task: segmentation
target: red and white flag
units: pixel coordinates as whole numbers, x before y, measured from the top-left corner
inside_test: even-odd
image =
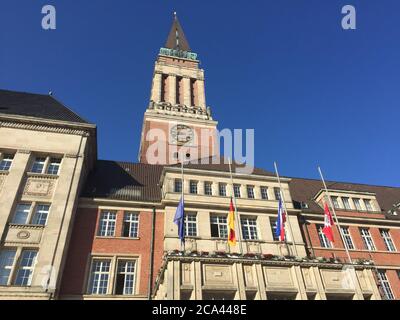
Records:
[[[323,232],[330,241],[330,242],[334,242],[333,232],[332,228],[334,225],[334,223],[331,212],[330,211],[327,203],[325,203],[324,211],[325,211],[324,225]]]

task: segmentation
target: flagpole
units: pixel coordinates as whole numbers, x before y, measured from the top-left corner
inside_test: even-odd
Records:
[[[280,177],[278,170],[277,164],[275,161],[274,164],[276,175],[278,180],[281,197],[282,202],[287,216],[287,220],[289,227],[292,242],[295,256],[298,254],[293,233],[289,215],[288,211],[286,207],[286,202],[284,196],[284,192],[283,194],[282,187]],[[287,244],[286,238],[285,236],[285,240]]]
[[[237,220],[236,227],[237,230],[235,231],[239,231],[238,234],[238,240],[239,244],[240,254],[243,255],[242,236],[241,225],[241,221],[239,213],[237,208],[236,195],[235,197],[233,178],[231,166],[231,159],[229,158],[228,157],[229,165],[230,176],[232,188],[232,193],[234,201],[235,212],[236,220]]]
[[[342,230],[336,214],[335,208],[333,204],[332,200],[328,191],[328,189],[321,169],[318,165],[318,170],[324,186],[326,194],[328,198],[328,201],[332,209],[335,219],[336,223],[338,227],[340,236],[347,254],[349,261],[350,264],[353,264],[352,260],[343,235],[342,234],[341,230]]]
[[[182,180],[181,189],[181,196],[183,204],[184,204],[184,156],[182,151],[181,154],[181,182]],[[181,241],[181,251],[185,251],[185,242],[183,241]],[[184,225],[184,232],[186,232],[185,229],[185,213],[183,213],[183,222],[182,222]],[[185,204],[184,207],[185,209]]]

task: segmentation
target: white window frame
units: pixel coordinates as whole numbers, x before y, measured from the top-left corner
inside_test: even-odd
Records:
[[[113,286],[113,291],[115,295],[131,296],[136,294],[136,287],[138,263],[137,259],[118,258],[116,262],[115,274]],[[120,274],[124,274],[124,285],[123,292],[124,293],[120,294],[116,292],[117,287],[117,283],[118,275]],[[131,271],[126,271],[126,269],[122,272],[119,271],[120,263],[125,263],[125,268],[127,263],[133,263],[133,272]],[[132,287],[128,287],[132,289],[132,293],[126,293],[127,286],[127,280],[126,276],[133,276],[133,278],[132,283],[133,281]]]
[[[9,172],[11,169],[15,156],[15,154],[9,153],[0,153],[0,164],[4,163],[3,162],[8,164],[8,165],[4,167],[9,167],[6,169],[1,169],[1,166],[0,168],[0,172]]]
[[[352,199],[356,210],[359,211],[363,211],[363,209],[361,203],[361,199],[359,198],[354,198]]]
[[[363,199],[364,205],[367,212],[374,212],[374,209],[371,199]]]
[[[102,210],[100,213],[98,236],[103,237],[115,237],[117,215],[117,211],[108,210]],[[109,234],[110,228],[112,231],[112,235]],[[103,223],[105,223],[105,227],[103,228]],[[114,217],[109,218],[111,217],[109,216],[114,215]],[[104,228],[104,233],[103,235],[103,230]]]
[[[324,248],[333,248],[333,245],[326,236],[323,232],[324,225],[319,224],[317,225],[316,225],[319,238],[321,247]]]
[[[37,155],[33,160],[31,167],[29,172],[33,174],[45,174],[54,176],[58,176],[59,175],[63,159],[60,155],[60,157],[56,156],[47,156]],[[38,159],[43,159],[45,160],[39,162],[44,164],[43,165],[40,172],[34,172],[33,169],[35,165],[38,161]],[[48,172],[49,168],[52,165],[57,165],[58,167],[57,174]],[[54,162],[54,160],[59,160],[59,163]]]
[[[111,274],[113,263],[112,265],[113,261],[112,258],[93,258],[90,265],[88,287],[87,292],[91,295],[105,295],[109,294],[110,290],[110,284]],[[100,292],[101,288],[105,288],[98,285],[101,281],[101,277],[103,275],[107,275],[107,285],[105,291],[106,292]],[[95,263],[97,263],[98,261],[101,265],[101,270],[99,271],[94,270]],[[95,282],[95,278],[96,274],[100,276],[100,278],[97,278],[96,283],[96,287],[94,286]],[[103,269],[105,263],[108,263],[108,269],[106,272],[104,267]],[[95,291],[93,290],[96,289]]]
[[[275,199],[275,200],[279,201],[281,197],[281,191],[279,187],[275,187],[273,188]]]
[[[383,292],[384,296],[386,299],[387,300],[394,300],[395,298],[389,281],[386,274],[386,270],[378,270],[377,272],[377,276],[378,280]]]
[[[194,180],[190,180],[189,185],[189,190],[190,194],[198,194],[198,181]]]
[[[350,202],[350,198],[348,197],[342,197],[341,199],[345,210],[352,210]]]
[[[126,238],[132,238],[134,239],[139,237],[139,222],[140,220],[139,213],[135,212],[124,212],[123,229],[123,234],[122,236]],[[128,224],[129,225],[128,230],[129,235],[125,237],[125,232],[126,224]],[[132,232],[134,229],[135,233]]]
[[[246,188],[247,194],[247,198],[250,199],[255,199],[255,189],[254,191],[255,186],[253,185],[247,185]]]
[[[174,192],[177,193],[182,193],[183,186],[182,181],[182,179],[176,178],[174,180]]]
[[[358,230],[360,230],[360,234],[364,244],[364,248],[369,251],[376,251],[376,248],[374,242],[370,233],[369,229],[364,227],[362,227]]]
[[[185,213],[184,223],[184,227],[185,237],[197,237],[198,233],[197,226],[197,213],[189,212],[190,213]],[[190,225],[191,234],[189,234],[189,227]],[[193,235],[193,230],[195,231]],[[194,229],[193,227],[194,224]],[[189,218],[190,216],[190,220]],[[194,220],[193,218],[194,216]]]
[[[344,241],[344,243],[345,247],[349,250],[354,250],[355,248],[354,243],[351,236],[350,230],[348,226],[341,226],[340,229],[341,234]]]
[[[216,225],[218,229],[218,237],[216,237],[211,234],[211,237],[216,238],[228,238],[228,233],[227,216],[222,215],[218,214],[211,214],[210,217],[210,228],[212,232],[212,230],[211,225]]]
[[[37,225],[46,226],[47,224],[51,208],[51,205],[49,204],[37,203],[39,204],[35,204],[34,213],[33,211],[31,222],[32,225]],[[42,217],[45,213],[45,219],[44,223],[34,223],[32,222],[38,218],[35,217],[40,216],[39,221],[43,218]],[[47,211],[42,209],[44,208],[42,207],[47,207]]]
[[[35,249],[23,248],[19,256],[18,261],[18,265],[17,265],[14,277],[15,277],[13,283],[16,286],[23,287],[27,287],[31,286],[32,277],[35,270],[35,266],[37,261],[38,251],[39,250]],[[24,259],[24,254],[28,252],[34,252],[35,254],[33,258],[29,257],[31,264],[26,266],[21,265]],[[19,273],[21,272],[28,272],[28,278],[24,275],[23,279],[28,279],[26,283],[18,284],[17,285],[17,281],[19,278]]]
[[[255,240],[259,240],[258,227],[257,217],[248,217],[242,216],[241,219],[241,223],[243,239],[246,240],[250,241]],[[248,238],[245,237],[246,232],[248,234]]]
[[[392,238],[390,234],[390,230],[386,229],[381,229],[379,230],[384,242],[386,247],[389,252],[397,252],[396,247]]]
[[[237,198],[241,198],[241,185],[239,184],[234,184],[233,186],[234,196]]]
[[[8,270],[7,280],[5,284],[0,285],[1,286],[10,286],[12,282],[13,275],[15,268],[17,257],[18,251],[16,248],[12,247],[3,247],[0,251],[0,256],[6,252],[11,252],[13,253],[12,260],[11,264],[5,262],[4,256],[2,261],[1,259],[0,262],[0,267],[1,265],[3,270]],[[6,259],[9,260],[9,259],[10,258]],[[1,268],[0,271],[2,271]]]
[[[219,196],[224,197],[228,196],[227,195],[227,184],[225,183],[218,183],[219,195]]]
[[[61,166],[62,158],[52,157],[50,157],[48,163],[46,170],[46,174],[53,175],[57,176],[59,174]],[[55,173],[53,168],[56,168],[57,170]],[[49,172],[51,168],[52,172]]]
[[[339,201],[339,197],[337,196],[331,196],[331,200],[333,205],[335,209],[341,209],[340,203]]]
[[[265,186],[261,186],[260,189],[261,198],[264,200],[269,200],[268,189],[269,188]]]
[[[212,182],[208,181],[207,181],[205,182],[204,183],[204,194],[208,196],[212,196],[213,194],[212,186]]]

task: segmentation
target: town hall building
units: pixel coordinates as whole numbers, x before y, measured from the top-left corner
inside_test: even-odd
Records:
[[[218,150],[217,122],[205,97],[205,73],[175,14],[166,43],[159,51],[154,67],[150,101],[144,108],[138,163],[132,163],[97,159],[97,126],[82,118],[51,95],[46,95],[0,90],[0,299],[127,300],[143,299],[196,300],[393,300],[400,297],[400,188],[328,181],[326,190],[321,181],[291,177],[278,177],[272,172],[256,167],[251,174],[237,170],[241,166],[233,162],[232,167]],[[336,241],[332,244],[322,231],[324,224],[324,200],[329,196],[339,222],[333,228]],[[229,246],[227,217],[232,197],[235,201],[239,242],[234,246]],[[279,241],[275,231],[279,200],[284,202],[287,213],[286,242]],[[185,201],[185,244],[183,249],[174,219],[177,206],[183,194]],[[156,140],[159,148],[153,148]]]

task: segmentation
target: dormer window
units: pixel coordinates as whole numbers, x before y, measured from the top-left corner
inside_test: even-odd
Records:
[[[353,200],[356,210],[361,211],[362,211],[361,202],[359,198],[354,198]]]
[[[374,211],[371,200],[369,199],[364,199],[364,203],[367,211],[372,212]]]
[[[333,205],[335,209],[340,209],[339,200],[338,202],[338,197],[334,196],[331,197],[331,198]]]

